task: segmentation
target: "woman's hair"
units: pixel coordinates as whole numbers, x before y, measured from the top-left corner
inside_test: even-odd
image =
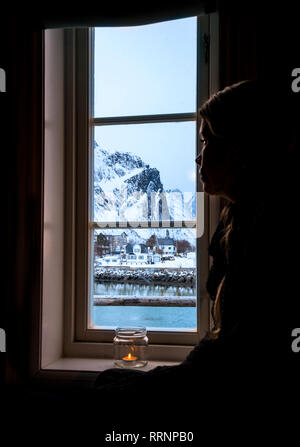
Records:
[[[249,122],[253,122],[254,118],[253,114],[259,106],[258,101],[258,85],[256,81],[241,81],[213,94],[201,107],[199,111],[200,115],[207,123],[213,135],[220,137],[229,137],[230,139],[238,137],[245,130],[248,134],[250,129]],[[243,129],[240,128],[241,124]]]
[[[205,121],[213,136],[223,140],[224,146],[231,148],[231,156],[234,156],[234,161],[241,170],[241,174],[238,185],[239,189],[246,193],[250,185],[250,180],[249,176],[255,172],[256,180],[256,185],[260,188],[259,182],[266,180],[268,169],[278,146],[274,133],[273,120],[270,115],[271,101],[270,95],[264,92],[261,85],[256,81],[242,81],[232,85],[212,95],[208,101],[203,104],[199,111],[200,117]]]
[[[224,229],[222,237],[220,242],[224,249],[224,253],[227,260],[229,259],[229,255],[231,248],[230,240],[231,236],[234,226],[234,215],[231,211],[231,206],[232,205],[228,204],[223,207],[221,214],[221,221],[223,221]],[[222,317],[221,306],[222,294],[224,293],[225,281],[225,274],[219,284],[217,290],[213,306],[213,314],[214,326],[209,335],[213,338],[217,338],[220,334],[222,323]]]
[[[240,175],[237,185],[240,199],[244,200],[259,195],[266,195],[275,188],[274,180],[278,180],[278,173],[280,169],[286,134],[289,130],[289,113],[281,101],[277,100],[276,92],[269,91],[268,86],[262,86],[258,81],[242,81],[226,88],[212,95],[202,106],[199,111],[200,117],[204,120],[214,137],[222,139],[225,147],[231,147],[238,163]],[[222,242],[227,260],[231,249],[231,234],[234,230],[235,208],[232,203],[228,203],[222,210],[221,217],[224,227]],[[215,326],[211,334],[215,339],[219,335],[222,323],[221,306],[221,299],[225,282],[225,275],[219,285],[214,303],[213,312]]]

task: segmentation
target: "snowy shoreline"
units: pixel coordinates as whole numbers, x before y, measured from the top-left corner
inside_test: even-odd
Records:
[[[119,283],[129,283],[145,285],[158,285],[167,286],[190,287],[194,287],[196,283],[195,269],[190,269],[178,271],[161,270],[155,271],[150,268],[137,269],[133,270],[129,269],[104,268],[96,267],[94,278],[96,283],[114,282]]]

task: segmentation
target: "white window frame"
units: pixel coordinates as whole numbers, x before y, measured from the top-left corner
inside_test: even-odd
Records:
[[[92,49],[90,44],[91,30],[82,28],[65,30],[64,56],[65,78],[64,88],[65,106],[65,151],[64,160],[65,164],[64,187],[65,193],[64,232],[64,294],[63,357],[75,357],[112,358],[112,342],[114,330],[88,329],[88,302],[90,283],[89,259],[92,242],[90,238],[91,232],[86,218],[90,206],[89,199],[89,186],[88,179],[92,179],[89,156],[92,151],[87,150],[87,141],[93,141],[90,137],[91,126],[87,119],[82,119],[83,114],[91,117],[91,106],[90,95],[85,94],[91,84],[88,70]],[[206,289],[206,281],[209,269],[208,244],[219,217],[219,201],[205,195],[204,204],[204,234],[197,242],[197,257],[201,265],[197,278],[197,294],[200,298],[197,308],[197,318],[198,332],[190,331],[149,331],[149,358],[158,360],[181,361],[199,340],[204,336],[210,325],[210,302]],[[204,60],[205,45],[198,45],[198,51],[203,58],[198,58],[197,71],[198,69],[197,108],[214,91],[218,89],[218,14],[213,14],[198,17],[198,42],[204,42],[204,34],[210,36],[209,66],[199,62]],[[201,191],[201,184],[197,175],[197,190]],[[199,130],[200,123],[197,115],[197,136]],[[199,138],[197,137],[197,153],[199,149]],[[76,88],[83,85],[87,88]]]

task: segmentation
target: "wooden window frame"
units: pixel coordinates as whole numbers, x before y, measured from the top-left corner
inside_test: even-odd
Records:
[[[88,197],[89,184],[87,180],[91,177],[89,170],[90,163],[89,156],[90,151],[85,150],[87,141],[91,141],[90,136],[91,123],[87,120],[82,120],[82,112],[91,117],[91,108],[90,95],[85,94],[86,90],[75,87],[89,82],[89,63],[91,56],[91,47],[88,43],[91,30],[79,28],[64,30],[64,67],[65,71],[64,92],[65,104],[64,203],[64,262],[63,307],[64,313],[62,358],[112,358],[112,345],[113,331],[94,329],[88,329],[88,307],[85,302],[89,295],[89,281],[91,277],[88,269],[90,240],[81,236],[91,234],[86,217],[90,205]],[[202,254],[200,275],[197,279],[197,294],[200,298],[197,315],[198,332],[188,331],[149,331],[150,346],[149,351],[150,359],[166,361],[181,361],[193,347],[205,334],[210,324],[210,303],[205,286],[209,268],[208,249],[209,240],[218,220],[219,210],[218,200],[205,196],[204,203],[204,233],[197,243],[197,257]],[[198,17],[198,41],[206,34],[215,37],[211,41],[210,48],[209,69],[201,70],[198,62],[198,83],[197,106],[203,102],[211,92],[218,88],[218,43],[217,39],[218,29],[218,17],[214,14]],[[175,116],[163,116],[167,121],[179,119]],[[204,45],[198,45],[198,52],[205,51]],[[131,123],[142,118],[130,117]],[[150,117],[161,122],[162,116]],[[200,191],[200,183],[197,177],[197,190]],[[198,133],[200,123],[196,115]],[[200,85],[206,85],[206,89],[199,89]],[[197,153],[199,141],[197,137]],[[188,113],[186,119],[191,119]],[[79,121],[82,125],[78,126]]]

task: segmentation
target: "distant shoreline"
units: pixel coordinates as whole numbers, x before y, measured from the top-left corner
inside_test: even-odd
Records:
[[[196,284],[195,269],[185,269],[181,271],[174,271],[162,270],[154,271],[152,269],[126,270],[107,269],[98,269],[94,276],[95,283],[111,283],[127,284],[152,285],[183,287],[195,287]]]
[[[128,281],[120,280],[111,280],[113,279],[107,280],[98,280],[98,279],[94,281],[98,284],[107,283],[128,284],[132,284],[147,285],[156,286],[154,285],[163,286],[186,287],[194,287],[197,285],[193,282],[191,283],[174,281],[170,282],[164,281],[166,282],[160,282],[156,281],[154,282],[138,280],[126,280]]]

